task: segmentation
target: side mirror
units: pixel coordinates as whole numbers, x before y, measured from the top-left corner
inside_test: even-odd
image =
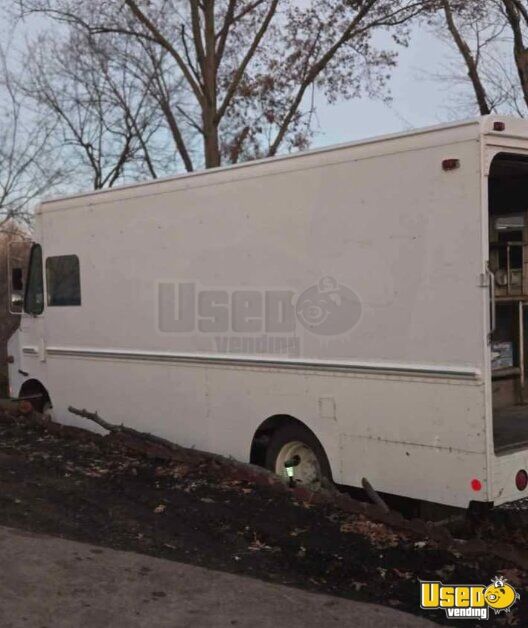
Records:
[[[11,296],[11,307],[13,310],[17,310],[22,309],[24,303],[24,299],[22,295],[18,293],[12,293]]]

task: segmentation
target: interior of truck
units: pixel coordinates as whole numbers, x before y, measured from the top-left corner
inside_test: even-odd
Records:
[[[500,153],[492,162],[489,179],[489,269],[493,276],[491,290],[491,317],[492,321],[491,344],[492,370],[493,425],[495,453],[500,454],[528,447],[528,391],[526,385],[526,373],[528,361],[528,156]]]

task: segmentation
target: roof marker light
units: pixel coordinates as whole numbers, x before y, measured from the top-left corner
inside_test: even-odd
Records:
[[[444,171],[449,171],[454,170],[460,168],[460,160],[458,159],[447,159],[443,160],[442,165]]]

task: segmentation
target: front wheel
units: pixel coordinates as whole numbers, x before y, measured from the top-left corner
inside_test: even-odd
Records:
[[[301,426],[293,425],[287,425],[280,428],[273,433],[267,448],[265,466],[271,471],[284,478],[289,479],[292,484],[304,486],[312,490],[319,490],[325,482],[331,481],[331,472],[327,457],[321,445],[315,436],[307,429]]]
[[[50,401],[48,399],[43,405],[42,409],[42,413],[44,417],[47,421],[54,421],[54,414],[53,407]]]
[[[42,415],[48,421],[53,421],[54,419],[53,407],[49,398],[47,395],[41,394],[43,395],[38,395],[31,399],[30,403],[34,410]]]

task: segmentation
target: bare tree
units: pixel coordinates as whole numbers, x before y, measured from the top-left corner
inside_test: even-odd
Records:
[[[445,17],[447,28],[462,57],[467,68],[468,76],[472,84],[480,113],[484,115],[491,113],[491,109],[486,89],[482,81],[479,71],[479,64],[481,45],[478,36],[481,30],[477,30],[476,45],[476,50],[473,52],[456,20],[455,11],[458,13],[468,9],[466,7],[453,10],[453,3],[449,0],[440,0]],[[475,23],[475,18],[479,18],[478,7],[470,7],[470,13],[473,24]],[[464,27],[468,28],[468,17],[466,14]]]
[[[502,0],[503,10],[507,22],[511,30],[513,41],[513,51],[515,63],[519,78],[519,83],[527,108],[528,106],[528,50],[526,46],[526,37],[528,26],[528,3],[521,0]]]
[[[88,172],[94,189],[111,187],[118,181],[148,177],[156,178],[159,170],[164,168],[160,155],[165,154],[156,139],[161,119],[155,102],[150,93],[152,78],[143,83],[138,81],[128,61],[133,42],[112,36],[100,38],[71,24],[62,40],[55,33],[40,36],[30,47],[27,62],[27,75],[24,81],[25,93],[35,101],[40,110],[55,120],[55,136],[62,149],[62,161],[69,163],[69,169],[78,179]]]
[[[524,0],[485,0],[481,1],[441,0],[444,20],[444,28],[460,54],[467,71],[467,75],[475,101],[481,114],[496,112],[513,113],[524,117],[528,110],[528,50],[527,46],[528,26],[528,2]]]
[[[208,167],[306,146],[313,134],[314,90],[320,90],[330,102],[339,97],[350,98],[366,94],[373,96],[384,95],[389,71],[396,62],[396,53],[375,47],[372,36],[376,31],[389,29],[398,43],[405,43],[407,38],[406,24],[430,3],[419,0],[255,0],[124,0],[121,5],[105,0],[20,0],[23,12],[44,12],[63,22],[80,25],[92,34],[118,35],[139,41],[160,60],[159,50],[165,54],[152,90],[164,115],[177,149],[188,171],[196,167],[187,138],[197,133],[201,136],[203,163]],[[169,89],[175,78],[183,80],[186,94],[175,106]]]
[[[61,179],[63,173],[51,157],[50,138],[54,130],[53,124],[46,120],[35,116],[29,107],[14,78],[8,67],[5,52],[0,47],[0,228],[12,219],[29,223],[32,219],[33,202],[44,194],[50,192]]]

